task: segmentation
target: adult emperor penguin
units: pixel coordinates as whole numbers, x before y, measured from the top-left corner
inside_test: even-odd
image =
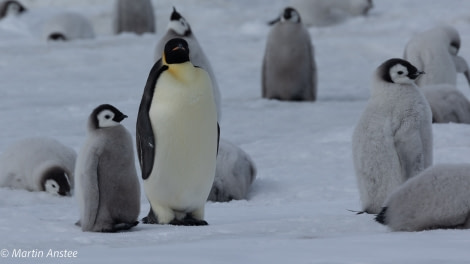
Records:
[[[302,23],[300,16],[295,9],[288,7],[283,10],[280,17],[269,23],[274,25],[268,35],[262,67],[262,98],[283,100],[288,101],[315,101],[317,92],[317,76],[316,65],[314,57],[314,49],[311,42],[309,33]]]
[[[110,104],[103,104],[94,109],[88,119],[88,136],[78,155],[75,173],[76,181],[76,195],[80,210],[80,224],[83,231],[104,232],[114,232],[129,229],[138,224],[137,220],[140,210],[140,188],[134,160],[133,141],[129,131],[119,123],[127,116]]]
[[[4,151],[0,157],[0,186],[16,189],[24,189],[30,191],[44,191],[55,195],[70,196],[73,188],[74,172],[76,153],[73,149],[64,145],[55,139],[39,137],[23,139],[10,146]]]
[[[177,38],[169,40],[165,46],[163,56],[151,69],[144,91],[138,114],[136,130],[137,150],[143,177],[144,189],[151,206],[148,216],[143,219],[144,223],[172,224],[177,225],[208,225],[204,218],[204,206],[214,180],[219,137],[219,128],[217,120],[217,112],[209,75],[204,69],[194,66],[190,61],[188,44],[184,39]]]
[[[464,58],[457,55],[461,45],[460,35],[454,27],[447,25],[441,25],[418,34],[411,38],[405,47],[404,58],[420,69],[426,72],[426,75],[419,79],[416,83],[420,86],[438,84],[450,84],[455,86],[457,82],[457,72],[463,73],[470,84],[470,73],[467,63]]]
[[[252,184],[256,177],[256,167],[253,161],[247,153],[237,146],[221,138],[217,158],[215,178],[209,195],[208,200],[216,202],[227,202],[233,200],[237,200],[246,199]]]
[[[27,10],[21,3],[15,0],[5,0],[7,1],[2,1],[0,4],[0,19],[6,17],[10,15],[19,15]]]
[[[157,44],[155,52],[155,61],[161,59],[166,43],[173,38],[181,38],[186,41],[191,52],[189,56],[192,64],[203,69],[208,72],[211,80],[215,102],[217,109],[218,120],[220,123],[221,117],[221,96],[217,80],[211,65],[209,61],[192,30],[190,25],[182,15],[173,7],[173,11],[170,17],[170,20],[166,34],[161,38]]]
[[[353,159],[363,211],[369,213],[378,213],[387,196],[406,180],[414,176],[432,164],[432,120],[430,107],[419,88],[413,83],[423,73],[407,61],[400,59],[390,59],[379,66],[375,72],[373,79],[370,99],[353,133],[352,141]]]
[[[376,221],[388,226],[392,231],[417,231],[440,228],[470,228],[470,164],[439,164],[427,169],[415,177],[406,182],[391,194],[387,199],[382,210],[376,217]]]
[[[155,33],[155,18],[153,6],[151,0],[115,0],[113,12],[113,28],[114,34],[118,34],[122,32],[133,32],[137,34],[150,33]]]
[[[461,123],[470,124],[470,103],[466,96],[452,85],[450,84],[437,84],[433,85],[424,85],[421,87],[424,94],[431,107],[433,123]]]

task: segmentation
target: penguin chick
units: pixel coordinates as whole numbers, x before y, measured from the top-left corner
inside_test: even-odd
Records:
[[[225,140],[220,140],[219,151],[217,156],[217,160],[215,177],[208,199],[209,201],[220,202],[227,202],[233,200],[237,200],[246,199],[251,186],[256,176],[256,167],[249,155],[240,148],[233,144]]]
[[[273,26],[268,36],[262,67],[262,98],[275,99],[287,101],[315,101],[317,92],[317,73],[313,47],[307,30],[303,25],[299,14],[295,9],[288,7],[283,10],[280,17],[270,22]]]
[[[137,220],[140,210],[140,188],[134,160],[134,152],[131,134],[119,123],[127,116],[110,104],[103,104],[94,109],[88,120],[88,136],[78,155],[75,173],[76,177],[76,195],[80,210],[80,223],[82,231],[105,232],[113,232],[129,229],[138,224]]]
[[[188,44],[189,50],[191,51],[189,55],[190,60],[193,65],[201,68],[208,72],[212,83],[213,93],[217,109],[218,120],[220,123],[221,117],[221,95],[216,77],[209,60],[203,50],[186,19],[173,7],[173,11],[171,15],[166,34],[160,39],[156,46],[155,53],[155,62],[162,58],[165,46],[168,41],[174,38],[183,38]]]
[[[79,39],[91,39],[95,37],[95,34],[92,26],[89,20],[80,14],[73,12],[64,12],[55,15],[45,21],[42,30],[42,35],[44,40],[49,41],[60,40],[65,41],[69,41]]]
[[[378,213],[387,196],[400,185],[408,179],[414,176],[432,164],[432,120],[430,107],[419,88],[413,83],[423,73],[407,61],[400,59],[390,59],[378,67],[374,74],[370,98],[353,133],[352,142],[353,159],[363,211],[369,213]]]
[[[381,211],[376,217],[376,221],[387,226],[394,231],[417,231],[441,228],[470,228],[469,214],[470,214],[470,164],[440,164],[429,168],[406,182],[392,193],[387,199]]]
[[[165,46],[163,58],[154,65],[149,74],[140,106],[137,120],[136,135],[138,154],[143,177],[144,189],[151,206],[149,215],[143,219],[143,223],[185,225],[208,225],[204,218],[204,207],[214,180],[219,137],[219,127],[217,121],[217,114],[210,77],[204,69],[194,66],[190,61],[188,43],[183,39],[177,38],[169,41]]]
[[[448,122],[470,124],[470,103],[466,96],[452,85],[448,84],[439,84],[437,85],[426,85],[422,86],[423,93],[430,105],[432,113],[432,119],[433,123],[450,123]]]
[[[5,0],[7,1],[2,1],[0,4],[0,19],[4,18],[10,15],[17,15],[15,16],[22,14],[22,13],[27,11],[27,9],[19,2],[15,0]]]
[[[457,81],[457,73],[463,73],[470,85],[470,73],[467,63],[464,58],[457,56],[461,45],[460,35],[454,27],[447,25],[442,25],[430,29],[421,33],[417,34],[410,39],[405,48],[404,58],[417,67],[426,72],[424,76],[417,81],[418,86],[441,84],[450,84],[456,87]]]
[[[113,28],[114,34],[118,34],[124,32],[133,32],[137,34],[150,33],[155,33],[155,16],[153,6],[151,0],[115,0],[114,8],[112,16],[113,16]]]
[[[55,139],[37,137],[39,138],[29,138],[21,140],[12,145],[5,150],[0,157],[0,186],[16,189],[24,189],[30,191],[44,191],[55,195],[70,196],[73,188],[74,172],[76,153],[73,149],[64,145]]]

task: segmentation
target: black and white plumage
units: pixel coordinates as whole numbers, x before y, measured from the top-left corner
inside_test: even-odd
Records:
[[[413,178],[407,181],[390,195],[385,202],[381,211],[376,217],[376,221],[388,226],[392,231],[417,231],[441,228],[470,228],[470,164],[440,164],[429,168]]]
[[[79,224],[83,231],[104,232],[114,232],[128,229],[136,225],[140,209],[140,188],[134,158],[133,141],[129,131],[119,123],[127,116],[112,105],[105,104],[99,106],[93,110],[88,119],[88,133],[87,138],[79,153],[75,170],[76,188],[76,196],[80,210],[80,219]]]
[[[148,33],[152,33],[156,32],[155,25],[155,16],[153,6],[151,0],[115,0],[113,12],[113,30],[114,34],[118,34],[124,32],[132,32],[138,34]]]
[[[28,10],[18,1],[14,0],[5,0],[1,2],[0,3],[0,19],[12,15],[19,15]]]
[[[288,7],[284,9],[279,18],[270,23],[274,25],[268,35],[262,66],[262,98],[283,100],[288,101],[315,101],[317,93],[317,73],[314,55],[314,49],[312,45],[310,35],[302,23],[300,16],[295,9]]]
[[[149,215],[143,219],[143,223],[185,225],[207,225],[204,216],[205,203],[214,180],[219,136],[219,128],[217,120],[217,113],[210,76],[203,68],[196,67],[191,63],[189,55],[191,51],[186,40],[179,38],[175,38],[167,42],[164,49],[164,55],[151,69],[144,91],[137,118],[136,133],[137,147],[145,192],[151,206]]]
[[[155,53],[155,62],[162,58],[165,46],[168,41],[174,38],[183,38],[188,44],[190,51],[189,57],[192,64],[203,69],[208,72],[211,80],[214,96],[217,108],[218,120],[220,122],[222,113],[221,112],[221,95],[216,77],[209,60],[203,50],[192,30],[189,23],[174,7],[171,15],[166,34],[160,39],[156,46]]]
[[[253,161],[247,153],[237,146],[225,140],[221,139],[220,141],[217,159],[215,178],[208,198],[209,201],[220,202],[227,202],[233,200],[237,200],[246,199],[252,184],[256,177],[256,167]]]
[[[470,72],[467,63],[464,58],[460,57],[458,54],[461,44],[460,36],[458,32],[454,27],[447,25],[441,25],[417,34],[410,39],[405,48],[404,58],[420,69],[426,72],[426,75],[417,81],[418,86],[441,84],[450,84],[456,87],[457,81],[457,73],[463,73],[470,84]]]
[[[81,14],[73,12],[62,12],[52,16],[44,21],[42,28],[42,38],[47,41],[54,41],[58,40],[65,41],[69,41],[79,39],[91,39],[95,37],[95,35],[93,27],[89,20]]]
[[[370,99],[355,129],[352,140],[353,159],[363,210],[368,213],[378,213],[387,196],[405,181],[414,176],[432,164],[432,129],[431,110],[423,94],[414,82],[422,73],[407,61],[400,59],[390,59],[379,66],[374,74]]]
[[[369,11],[373,6],[372,0],[292,0],[291,5],[298,10],[303,20],[303,23],[308,26],[313,26],[320,27],[333,25],[345,21],[348,17],[363,16],[367,15]]]
[[[30,191],[45,191],[55,195],[70,196],[73,189],[74,173],[76,154],[75,150],[64,145],[55,139],[38,137],[39,138],[29,138],[21,140],[12,145],[5,150],[0,157],[0,186],[16,189],[24,189]]]
[[[429,103],[432,111],[432,119],[433,123],[461,123],[470,124],[470,103],[466,96],[452,85],[450,84],[438,84],[434,85],[424,85],[421,87],[424,95]]]

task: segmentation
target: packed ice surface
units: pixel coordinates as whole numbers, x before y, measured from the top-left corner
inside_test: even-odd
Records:
[[[145,83],[153,61],[155,45],[164,33],[173,5],[185,16],[210,60],[218,80],[222,96],[221,136],[244,149],[256,163],[258,174],[248,200],[206,204],[206,219],[210,225],[205,227],[183,227],[140,224],[129,232],[112,234],[84,233],[74,224],[78,218],[78,205],[74,198],[55,197],[45,193],[34,193],[18,190],[0,189],[0,249],[44,252],[44,257],[34,259],[34,263],[185,263],[437,263],[469,263],[470,230],[440,230],[410,233],[392,232],[374,221],[371,215],[356,215],[348,210],[361,210],[352,162],[351,147],[352,132],[369,96],[370,79],[376,67],[391,57],[401,57],[406,43],[412,35],[442,23],[448,23],[459,29],[462,40],[460,55],[470,60],[470,2],[463,0],[446,1],[404,0],[374,1],[374,7],[367,17],[352,18],[337,26],[309,29],[315,49],[318,72],[318,101],[314,103],[295,103],[261,99],[261,65],[269,21],[277,16],[287,1],[250,0],[230,1],[202,0],[153,1],[157,22],[157,33],[138,36],[133,34],[111,35],[112,0],[76,0],[30,0],[23,3],[31,10],[20,18],[9,17],[0,22],[0,152],[15,141],[25,137],[44,136],[55,138],[78,151],[85,139],[86,121],[92,109],[103,103],[113,104],[130,117],[122,123],[134,134],[137,112]],[[96,35],[96,39],[59,43],[46,43],[39,36],[42,21],[53,14],[71,10],[84,15],[92,21]],[[461,124],[434,124],[434,163],[461,163],[470,161],[470,126]],[[76,258],[45,258],[50,248],[54,251],[77,251]],[[470,90],[462,74],[458,79],[458,89],[468,97]],[[1,263],[31,263],[31,258],[14,258],[10,257],[0,259]],[[143,191],[141,218],[147,214],[149,206]]]

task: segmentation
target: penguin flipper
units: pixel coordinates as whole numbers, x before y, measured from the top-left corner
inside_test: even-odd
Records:
[[[139,109],[136,126],[136,138],[137,152],[142,173],[142,177],[144,180],[149,177],[153,168],[153,164],[155,156],[156,141],[149,115],[150,108],[153,100],[155,86],[159,77],[162,72],[168,69],[168,66],[162,64],[162,60],[160,59],[155,63],[150,72],[147,81]]]
[[[415,131],[415,128],[407,124],[412,122],[407,122],[406,118],[402,122],[403,125],[397,130],[394,136],[395,140],[395,146],[398,158],[399,158],[400,164],[402,170],[405,174],[403,180],[406,180],[416,175],[421,171],[425,169],[426,165],[425,157],[422,153],[425,149],[424,143],[419,131]]]
[[[220,135],[220,127],[218,121],[217,123],[217,153],[216,157],[218,154],[219,149]]]
[[[82,198],[84,203],[84,213],[79,221],[80,224],[83,231],[88,231],[93,230],[96,222],[98,213],[100,200],[99,193],[99,174],[98,170],[99,162],[99,158],[96,151],[92,150],[95,154],[90,156],[90,158],[87,163],[86,162],[87,166],[84,170],[88,173],[85,175],[79,175],[82,176],[80,181],[82,186],[80,186],[84,193],[84,197]]]

